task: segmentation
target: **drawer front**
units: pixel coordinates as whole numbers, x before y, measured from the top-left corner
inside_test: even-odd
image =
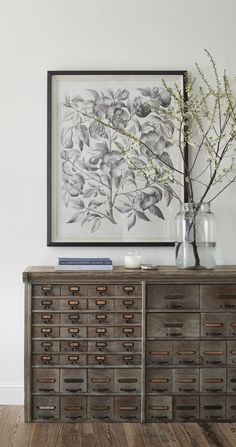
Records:
[[[64,352],[86,352],[87,350],[87,342],[85,341],[61,341],[61,351]]]
[[[88,369],[88,392],[91,393],[97,393],[101,394],[112,393],[114,392],[114,375],[113,370],[107,370],[109,369],[104,370],[100,369]]]
[[[164,394],[168,394],[173,392],[172,370],[173,369],[159,368],[148,368],[146,371],[146,392],[149,393]]]
[[[38,298],[34,298],[32,301],[32,309],[35,310],[46,311],[55,310],[53,311],[59,310],[60,306],[60,300],[56,298],[53,299],[53,298],[49,296],[49,297]]]
[[[172,397],[170,396],[147,396],[146,399],[146,420],[149,422],[163,422],[172,420]]]
[[[151,284],[147,286],[147,309],[194,309],[192,308],[199,309],[199,285],[165,285]]]
[[[228,396],[226,400],[226,418],[231,420],[235,420],[236,418],[236,396]]]
[[[33,324],[42,324],[40,325],[49,324],[60,324],[60,314],[56,314],[48,312],[44,312],[42,313],[34,313],[33,316]]]
[[[146,361],[147,365],[153,365],[162,366],[171,365],[172,363],[172,342],[170,341],[147,341],[146,348]]]
[[[45,326],[42,327],[38,326],[37,327],[33,326],[32,330],[32,334],[33,338],[58,338],[59,336],[59,327],[55,327]]]
[[[186,394],[199,393],[199,369],[192,368],[186,369],[184,369],[180,368],[182,369],[174,369],[173,372],[173,388],[175,393]]]
[[[211,394],[226,392],[226,369],[224,368],[205,368],[200,370],[200,391],[202,392],[213,393]]]
[[[33,288],[33,296],[37,296],[41,297],[48,296],[59,296],[60,294],[60,287],[59,285],[45,284],[43,285],[33,285],[32,290]]]
[[[88,355],[88,365],[94,365],[92,366],[99,365],[97,366],[108,365],[114,365],[112,366],[119,365],[123,366],[128,365],[140,365],[141,363],[141,356],[137,354],[133,354],[129,353],[122,355],[116,355],[110,354],[100,353],[96,355]]]
[[[35,353],[58,353],[60,349],[60,342],[58,341],[49,341],[45,340],[47,341],[33,341],[32,344],[32,352]]]
[[[202,360],[203,365],[208,366],[214,366],[226,364],[226,342],[221,340],[217,341],[217,343],[214,341],[201,341],[200,344],[200,353]]]
[[[73,395],[74,395],[82,393],[87,392],[87,371],[84,369],[61,369],[60,372],[60,392],[64,394]]]
[[[228,368],[227,371],[227,392],[234,393],[236,392],[236,368]]]
[[[228,336],[233,337],[235,337],[236,335],[236,313],[230,313],[232,314],[228,314]]]
[[[114,389],[115,393],[121,393],[125,394],[140,393],[141,391],[141,370],[139,369],[115,369],[114,372]]]
[[[60,363],[61,365],[70,366],[82,366],[86,364],[86,355],[82,354],[72,353],[71,354],[63,355],[60,356]]]
[[[115,397],[114,399],[115,403],[114,402],[115,412],[115,419],[116,421],[125,422],[123,421],[135,422],[139,421],[141,417],[141,401],[140,397],[136,396],[123,396],[119,397]]]
[[[129,297],[130,296],[123,298],[116,298],[115,301],[115,309],[118,310],[124,311],[141,310],[142,306],[142,302],[141,298]]]
[[[147,337],[169,337],[173,338],[180,337],[199,337],[199,315],[194,313],[180,313],[176,314],[172,313],[165,313],[159,314],[153,313],[147,315]]]
[[[190,341],[174,341],[173,344],[173,363],[177,365],[184,365],[189,366],[193,365],[198,365],[200,360],[199,359],[199,341],[194,341],[188,340]]]
[[[205,337],[211,338],[212,337],[220,338],[221,337],[225,337],[227,333],[227,314],[223,313],[205,313],[201,314],[201,335]]]
[[[92,353],[93,352],[103,352],[112,353],[125,352],[123,353],[132,352],[141,352],[141,343],[138,341],[104,341],[99,340],[97,341],[89,341],[88,344],[88,352]]]
[[[236,285],[205,285],[200,287],[201,305],[201,309],[236,309]]]
[[[121,313],[116,313],[115,316],[115,323],[118,324],[124,325],[125,324],[140,324],[141,322],[141,313],[125,312]]]
[[[60,363],[60,356],[55,354],[46,353],[45,355],[44,353],[40,355],[34,354],[32,356],[32,365],[43,366],[52,366],[59,365]]]
[[[114,315],[112,312],[111,314],[103,312],[98,312],[100,313],[90,314],[88,316],[88,324],[96,324],[94,325],[101,324],[105,325],[108,324],[113,324],[114,322]]]
[[[96,421],[99,421],[104,422],[113,420],[113,397],[106,396],[88,396],[87,401],[87,409],[88,419]]]
[[[66,313],[61,315],[61,324],[70,325],[86,324],[87,320],[87,316],[86,314],[77,312],[72,312],[74,313]]]
[[[102,338],[100,339],[106,338],[110,338],[114,337],[114,327],[105,327],[101,325],[101,326],[92,327],[88,327],[88,337],[91,338]]]
[[[61,408],[61,419],[66,422],[78,422],[81,420],[85,420],[86,418],[86,397],[84,396],[62,396],[60,400]]]
[[[82,309],[80,310],[85,310],[87,307],[87,299],[74,296],[66,299],[61,299],[60,302],[60,309],[63,310],[74,310],[76,311]]]
[[[115,295],[118,296],[123,296],[127,297],[136,296],[142,296],[142,285],[140,284],[128,284],[126,285],[116,285],[115,288]]]
[[[87,328],[85,327],[74,326],[72,327],[61,327],[60,330],[60,337],[63,338],[70,338],[68,339],[75,338],[85,338],[87,335]]]
[[[79,297],[87,296],[88,293],[86,285],[75,284],[72,284],[68,285],[62,285],[61,288],[61,294],[62,296]]]
[[[108,298],[98,297],[100,298],[92,298],[88,299],[88,309],[91,310],[95,310],[98,312],[105,310],[103,311],[113,311],[114,309],[114,299]]]
[[[101,284],[97,285],[89,285],[88,288],[88,296],[91,297],[97,297],[114,296],[115,294],[115,286],[111,285]]]
[[[194,420],[198,420],[199,418],[199,397],[197,396],[174,396],[173,401],[173,407],[174,419],[177,421],[184,422],[188,422]]]
[[[214,421],[221,420],[225,419],[226,413],[226,400],[225,396],[200,396],[200,415],[201,419],[206,420],[210,420]]]
[[[38,369],[33,369],[32,374],[32,389],[33,393],[38,393],[47,395],[47,394],[51,395],[49,394],[59,393],[59,370],[55,369],[40,369],[36,368]]]
[[[58,420],[59,418],[59,397],[53,396],[34,396],[32,399],[32,406],[33,404],[32,410],[33,418],[34,420],[45,421],[45,422],[49,421]]]
[[[228,341],[227,342],[227,363],[230,365],[236,365],[236,341],[230,340]]]
[[[115,337],[122,338],[136,338],[136,337],[140,338],[141,336],[141,327],[135,327],[131,325],[130,326],[126,325],[127,326],[122,325],[124,326],[114,328],[114,333]]]

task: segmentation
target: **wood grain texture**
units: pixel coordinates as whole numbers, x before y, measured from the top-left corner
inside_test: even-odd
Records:
[[[24,423],[24,412],[23,407],[17,406],[2,406],[0,409],[0,446],[3,447],[118,447],[235,447],[236,443],[236,424],[230,423],[213,423],[209,424],[187,423],[156,424],[118,423],[114,424],[106,423],[89,423],[71,424],[55,423],[51,424],[45,423]]]

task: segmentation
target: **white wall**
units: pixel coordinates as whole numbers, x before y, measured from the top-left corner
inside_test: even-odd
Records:
[[[0,403],[16,403],[22,401],[23,367],[23,288],[21,280],[22,270],[28,265],[53,265],[58,255],[107,255],[112,257],[115,264],[122,264],[125,248],[64,248],[46,248],[46,70],[57,70],[168,69],[191,69],[196,60],[204,67],[206,60],[203,49],[208,48],[214,56],[220,68],[227,67],[230,76],[236,73],[235,43],[235,28],[236,6],[235,0],[215,0],[192,2],[188,0],[85,0],[0,0],[0,145],[1,149],[0,190],[0,257],[1,261],[0,276]],[[218,223],[218,240],[217,257],[218,263],[236,264],[236,210],[234,197],[236,190],[236,185],[217,202],[215,207]],[[141,249],[145,262],[157,262],[171,265],[174,261],[173,248],[152,248]]]

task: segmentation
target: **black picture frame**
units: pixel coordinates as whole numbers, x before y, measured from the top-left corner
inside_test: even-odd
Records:
[[[135,103],[140,116],[136,115],[135,120],[141,123],[141,128],[145,122],[145,104],[145,89],[163,89],[162,80],[178,84],[185,99],[187,98],[185,81],[186,75],[186,70],[168,71],[151,71],[48,71],[47,76],[47,246],[174,246],[174,239],[173,235],[166,241],[164,236],[159,239],[152,236],[150,240],[146,235],[143,241],[138,232],[136,238],[116,237],[111,225],[111,233],[108,224],[104,225],[104,235],[99,238],[94,237],[89,220],[84,217],[83,229],[80,221],[70,222],[68,218],[68,203],[64,206],[60,197],[63,182],[63,189],[67,188],[67,173],[63,172],[64,177],[61,176],[60,170],[64,162],[69,161],[62,158],[63,150],[67,157],[70,150],[85,152],[91,151],[86,144],[86,138],[93,139],[94,148],[98,147],[99,140],[106,141],[106,125],[101,128],[104,117],[103,113],[108,114],[107,109],[113,118],[112,125],[125,126],[127,115],[131,116],[128,107],[127,91],[130,97],[132,92],[137,90],[137,95],[140,99],[133,98],[130,107]],[[65,109],[67,103],[71,105],[71,99],[75,98],[75,85],[78,98],[84,93],[87,103],[96,104],[91,108],[97,115],[87,115],[88,123],[79,123],[80,117],[74,127],[70,120],[66,121],[63,136],[62,131],[63,113],[69,115]],[[73,197],[72,189],[65,192],[64,200],[69,201],[74,207],[77,199],[77,205],[83,199],[85,193],[81,194],[82,189],[86,184],[86,179],[82,186],[83,181],[78,171],[78,181],[76,185],[78,194]],[[142,225],[141,233],[148,235],[149,229],[154,230],[154,221],[146,221],[146,225],[142,214],[139,221],[135,215],[135,221]],[[68,229],[72,228],[72,224],[77,224],[78,234],[81,226],[83,233],[82,237],[64,235]],[[185,146],[184,155],[184,162],[179,159],[181,169],[185,171],[185,167],[188,161],[188,155],[187,146]],[[100,225],[99,230],[102,234],[102,225],[104,217],[99,219],[99,211],[93,212],[98,215],[94,218],[96,225]],[[107,104],[102,104],[102,98],[106,97],[108,89],[110,89],[111,101],[107,100]],[[125,210],[119,217],[118,226],[123,225]],[[118,90],[125,92],[120,94],[119,101],[112,97],[112,93],[118,95]],[[183,201],[187,201],[186,187],[183,191]],[[79,135],[75,137],[74,128],[80,127]],[[92,127],[91,120],[95,116],[99,119],[94,121],[96,125]],[[88,230],[88,236],[84,235],[86,226]],[[124,231],[126,235],[135,228]],[[117,228],[121,235],[124,228]],[[115,109],[113,104],[121,104]],[[63,206],[66,210],[65,216],[62,210]],[[171,226],[174,214],[171,208],[172,217]],[[74,211],[71,210],[72,220]],[[71,183],[73,188],[76,183]],[[65,195],[69,193],[69,199]],[[126,215],[132,215],[132,211]],[[113,165],[111,160],[109,166]],[[101,188],[99,192],[104,193]],[[177,212],[177,205],[174,211]],[[100,104],[100,108],[95,106]],[[152,218],[151,214],[148,219]],[[129,194],[129,192],[121,194]]]

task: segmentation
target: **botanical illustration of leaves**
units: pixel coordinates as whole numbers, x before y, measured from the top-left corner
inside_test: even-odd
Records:
[[[92,196],[94,193],[94,189],[92,188],[85,190],[83,194],[83,198],[88,198],[92,197]]]
[[[84,143],[88,146],[90,146],[90,142],[89,133],[87,127],[85,125],[81,125],[80,128],[81,133],[81,137]]]
[[[174,130],[174,125],[172,121],[171,120],[167,120],[162,123],[161,123],[159,127],[163,136],[168,139],[169,139],[173,136]]]
[[[134,228],[134,226],[136,222],[136,214],[134,213],[133,212],[131,218],[129,218],[128,223],[128,232],[133,226]]]
[[[104,189],[103,188],[99,188],[99,193],[103,196],[107,196],[107,195]]]
[[[66,112],[65,113],[63,119],[63,121],[68,121],[72,119],[73,119],[73,118],[75,114],[75,112],[70,110]]]
[[[162,219],[165,220],[164,216],[162,212],[158,206],[154,205],[153,205],[149,207],[149,211],[153,214]]]
[[[151,195],[143,194],[143,197],[141,203],[141,207],[143,211],[144,209],[144,211],[150,207],[150,206],[155,204],[156,202],[156,197],[153,195]]]
[[[74,204],[73,208],[76,209],[83,209],[85,206],[84,202],[79,198],[73,198],[72,200],[73,206]]]
[[[95,208],[97,208],[101,206],[103,203],[104,202],[101,202],[97,201],[93,199],[89,202],[88,207]]]
[[[159,158],[159,160],[163,162],[163,163],[171,168],[173,168],[173,166],[174,168],[173,163],[168,153],[167,152],[163,152]]]
[[[132,209],[130,205],[124,204],[122,204],[118,206],[116,205],[115,207],[117,210],[118,211],[121,213],[127,213]]]
[[[140,91],[143,96],[150,97],[152,96],[152,92],[151,88],[148,87],[144,89],[143,88],[139,88],[136,90]]]
[[[96,218],[93,223],[91,232],[93,233],[99,229],[101,224],[101,220],[100,218]]]
[[[116,188],[118,188],[122,179],[122,176],[117,176],[119,177],[114,177],[114,181]]]
[[[101,176],[101,180],[104,181],[102,182],[108,185],[112,184],[111,183],[111,181],[110,176],[106,175],[107,174],[102,174]]]
[[[171,202],[171,201],[173,198],[173,193],[172,189],[169,185],[165,185],[164,193],[164,197],[165,197],[167,202],[167,206],[169,206]]]
[[[138,218],[145,221],[150,221],[150,220],[145,214],[145,213],[138,210],[135,210],[135,212]]]
[[[82,219],[83,213],[81,211],[77,211],[77,212],[73,214],[73,216],[66,222],[69,223],[73,223],[77,222]]]
[[[95,99],[99,98],[99,96],[98,92],[94,89],[87,89],[87,90]]]

